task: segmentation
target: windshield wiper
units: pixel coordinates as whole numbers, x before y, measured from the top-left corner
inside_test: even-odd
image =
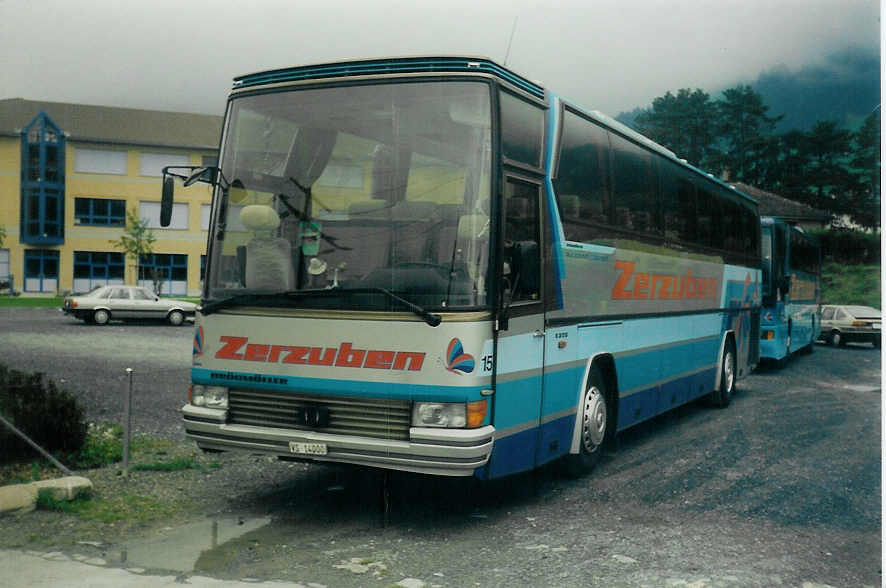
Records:
[[[357,294],[369,292],[381,293],[400,303],[425,321],[429,326],[436,327],[441,323],[442,319],[440,315],[428,311],[420,306],[405,299],[381,287],[351,288],[333,288],[284,291],[272,293],[257,293],[241,294],[222,299],[207,302],[200,307],[200,311],[204,316],[225,308],[278,298],[298,298],[312,296],[334,297],[343,294]]]
[[[436,327],[441,323],[442,319],[440,315],[431,312],[418,305],[403,298],[384,288],[378,287],[367,287],[369,288],[352,289],[343,291],[350,291],[365,290],[382,293],[405,306],[415,314],[424,320],[429,326]]]

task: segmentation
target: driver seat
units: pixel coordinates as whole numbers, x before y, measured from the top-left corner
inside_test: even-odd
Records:
[[[245,284],[247,288],[280,291],[293,290],[295,281],[290,242],[284,238],[274,236],[274,232],[280,224],[280,218],[274,209],[266,205],[248,205],[243,208],[240,214],[240,221],[249,230],[253,232],[253,236],[246,246]]]

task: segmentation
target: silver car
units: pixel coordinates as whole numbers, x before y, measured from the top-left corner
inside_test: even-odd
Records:
[[[64,313],[85,321],[101,325],[107,324],[111,320],[148,319],[164,320],[175,326],[183,324],[185,320],[194,318],[196,305],[190,302],[160,297],[144,287],[120,285],[98,286],[85,294],[66,297],[62,309]]]
[[[826,305],[822,307],[821,320],[821,331],[820,338],[832,345],[843,345],[849,342],[868,342],[878,349],[881,345],[881,311],[872,307],[849,305]]]

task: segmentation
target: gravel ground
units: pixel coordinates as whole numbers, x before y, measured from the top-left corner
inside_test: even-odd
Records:
[[[38,370],[70,387],[83,399],[91,419],[121,422],[126,366],[135,368],[134,430],[172,442],[168,453],[191,457],[205,469],[119,474],[119,466],[84,472],[104,500],[142,496],[153,518],[102,523],[48,511],[0,519],[0,548],[58,550],[107,562],[229,579],[258,578],[336,586],[389,586],[405,578],[420,579],[429,586],[779,586],[880,586],[880,353],[866,347],[818,348],[812,357],[797,356],[785,370],[763,370],[743,381],[731,408],[721,411],[690,405],[624,434],[616,455],[603,460],[594,474],[578,480],[565,479],[554,467],[489,483],[282,462],[248,454],[204,455],[183,438],[179,412],[186,392],[192,329],[152,325],[86,326],[48,310],[0,313],[0,356],[18,369]],[[136,555],[147,544],[155,558],[143,560]],[[188,561],[176,569],[176,554]]]

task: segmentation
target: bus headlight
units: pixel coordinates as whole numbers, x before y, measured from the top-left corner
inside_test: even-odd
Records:
[[[458,403],[416,402],[413,407],[412,416],[412,426],[423,427],[462,428],[476,428],[482,426],[485,421],[487,409],[487,399],[475,402]]]
[[[207,386],[196,384],[191,388],[191,404],[195,406],[204,406],[208,408],[228,409],[228,388],[220,386]]]

